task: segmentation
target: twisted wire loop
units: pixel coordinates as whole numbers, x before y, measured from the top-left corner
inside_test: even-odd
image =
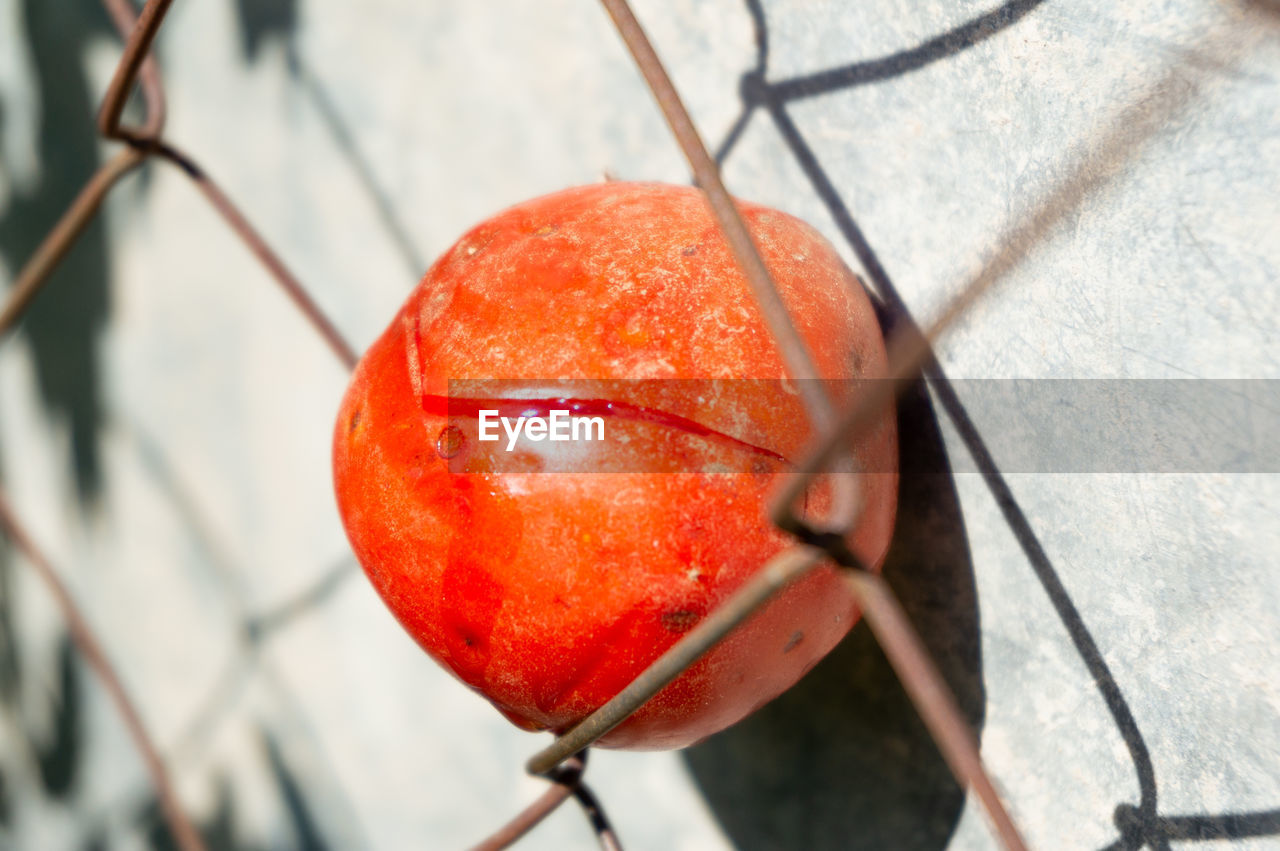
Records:
[[[599,801],[582,780],[586,765],[587,751],[585,749],[563,760],[546,772],[545,777],[553,783],[544,793],[510,821],[477,845],[472,847],[471,851],[499,851],[512,845],[540,823],[570,797],[575,798],[582,807],[602,849],[606,851],[621,851],[622,846]]]
[[[104,0],[104,4],[120,35],[126,42],[124,52],[101,104],[98,116],[98,130],[104,138],[143,144],[157,140],[162,133],[166,115],[163,87],[156,60],[149,50],[173,0],[157,0],[147,3],[137,19],[128,0]],[[146,120],[140,129],[121,125],[121,117],[128,97],[135,83],[140,83],[144,99]]]
[[[359,358],[311,296],[220,187],[194,159],[162,138],[166,106],[160,74],[150,48],[173,0],[149,0],[137,17],[127,0],[104,0],[104,4],[127,43],[99,111],[98,129],[105,138],[126,143],[127,147],[102,166],[91,178],[36,251],[20,271],[11,290],[0,309],[0,338],[13,328],[99,208],[107,193],[120,179],[153,155],[172,165],[190,179],[231,230],[246,245],[347,370],[353,369]],[[141,128],[121,124],[123,108],[135,84],[141,86],[146,116]]]

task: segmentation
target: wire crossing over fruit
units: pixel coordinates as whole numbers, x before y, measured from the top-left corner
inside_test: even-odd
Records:
[[[613,696],[790,542],[764,516],[768,494],[814,435],[762,317],[699,192],[688,187],[612,182],[563,191],[516,206],[475,227],[437,261],[357,368],[339,412],[334,441],[335,482],[340,512],[354,550],[376,589],[405,628],[435,659],[524,729],[564,731]],[[688,746],[742,718],[792,685],[848,632],[859,613],[833,568],[822,568],[795,583],[599,742],[606,747],[652,749]],[[873,310],[862,287],[828,243],[807,225],[781,212],[745,203],[740,208],[821,375],[852,395],[852,380],[884,376],[887,356]],[[861,514],[848,543],[865,564],[879,566],[891,538],[897,489],[897,440],[892,411],[849,448],[857,463]],[[602,440],[556,442],[539,438],[558,411],[599,420]],[[517,440],[480,440],[480,415],[491,436],[498,417],[526,418]],[[830,495],[820,486],[811,493],[809,509],[821,513]]]

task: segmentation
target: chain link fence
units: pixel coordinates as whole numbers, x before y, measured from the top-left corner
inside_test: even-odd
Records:
[[[675,27],[681,27],[680,71],[693,76],[699,49],[719,60],[725,53],[750,60],[731,92],[696,85],[690,98],[698,113],[714,116],[724,126],[710,152],[705,149],[666,70],[625,2],[603,3],[744,267],[788,362],[791,375],[804,378],[812,374],[783,313],[769,307],[771,285],[721,185],[717,163],[726,166],[733,187],[734,163],[763,163],[786,171],[776,176],[776,186],[803,187],[807,200],[798,203],[836,235],[884,307],[894,381],[881,383],[850,411],[834,411],[819,397],[810,402],[812,421],[829,437],[803,466],[810,473],[836,461],[835,447],[898,394],[905,452],[945,455],[944,446],[972,457],[976,475],[961,479],[947,475],[945,460],[929,476],[904,477],[901,527],[883,580],[863,570],[833,535],[807,527],[787,510],[795,493],[779,495],[773,520],[794,535],[798,546],[761,570],[760,578],[692,632],[611,704],[529,760],[528,770],[545,780],[518,787],[532,804],[501,828],[509,814],[496,800],[486,802],[484,822],[471,825],[483,847],[504,847],[575,797],[588,816],[587,822],[602,846],[614,847],[619,840],[600,803],[584,781],[586,748],[786,582],[828,557],[848,570],[848,579],[867,614],[865,629],[850,637],[837,661],[845,667],[805,681],[803,688],[820,688],[852,670],[865,688],[879,688],[897,702],[867,691],[840,700],[874,707],[890,720],[874,742],[862,740],[844,718],[833,721],[816,709],[842,705],[810,696],[788,705],[786,697],[753,720],[688,752],[684,762],[720,821],[727,838],[744,847],[941,847],[954,835],[961,844],[993,841],[965,820],[963,787],[988,817],[993,835],[1003,848],[1025,847],[1004,800],[1038,841],[1032,844],[1075,846],[1089,841],[1065,832],[1062,818],[1045,818],[1056,782],[1039,779],[1028,742],[1039,723],[1056,730],[1061,752],[1079,749],[1084,759],[1062,758],[1067,766],[1090,765],[1103,755],[1063,739],[1069,725],[1061,718],[1082,701],[1094,702],[1093,726],[1075,730],[1110,741],[1113,765],[1094,781],[1070,775],[1099,794],[1080,797],[1073,806],[1096,811],[1098,800],[1109,801],[1090,835],[1111,848],[1169,847],[1172,842],[1231,838],[1243,846],[1280,834],[1275,728],[1277,684],[1266,665],[1275,658],[1278,589],[1266,583],[1268,561],[1261,555],[1239,573],[1211,573],[1228,595],[1239,584],[1261,625],[1245,627],[1227,641],[1218,622],[1200,622],[1202,630],[1214,627],[1217,653],[1234,665],[1228,716],[1244,726],[1178,720],[1165,696],[1174,664],[1143,677],[1136,660],[1153,647],[1181,638],[1168,657],[1184,659],[1196,642],[1174,629],[1148,626],[1150,612],[1140,607],[1109,622],[1104,642],[1098,640],[1076,598],[1082,594],[1093,607],[1111,584],[1110,562],[1147,557],[1104,549],[1093,552],[1089,570],[1066,577],[1053,553],[1067,551],[1069,559],[1091,551],[1062,543],[1075,527],[1055,510],[1051,497],[1063,479],[1024,496],[1024,489],[995,462],[984,425],[974,421],[949,374],[983,365],[966,359],[963,346],[1001,326],[998,305],[1045,297],[1044,275],[1089,260],[1106,268],[1124,266],[1116,260],[1117,234],[1079,238],[1079,233],[1105,229],[1098,218],[1132,238],[1131,201],[1115,202],[1114,194],[1143,196],[1145,171],[1166,178],[1172,154],[1185,153],[1187,162],[1240,166],[1232,151],[1218,152],[1217,159],[1179,138],[1201,126],[1238,120],[1260,161],[1278,165],[1273,138],[1265,137],[1274,127],[1257,108],[1258,90],[1275,77],[1276,23],[1273,11],[1264,5],[1166,11],[1135,22],[1118,13],[1091,28],[1054,7],[1034,0],[951,14],[942,29],[925,27],[929,16],[915,18],[921,31],[906,47],[855,62],[792,68],[804,59],[841,53],[822,28],[834,33],[887,27],[882,19],[824,7],[806,10],[749,3],[728,22],[696,8],[643,8],[660,48]],[[336,749],[324,736],[334,726],[317,720],[316,703],[346,703],[348,715],[376,710],[378,697],[361,693],[361,661],[336,664],[281,645],[303,643],[343,620],[327,616],[356,572],[349,556],[332,554],[329,565],[314,569],[323,558],[300,559],[286,547],[257,550],[252,533],[256,510],[266,522],[279,516],[271,505],[246,506],[211,517],[208,496],[188,485],[206,466],[249,451],[252,467],[288,476],[291,458],[277,464],[270,443],[288,438],[275,434],[265,445],[237,443],[238,434],[153,434],[145,417],[108,407],[131,398],[144,407],[165,399],[191,405],[203,385],[235,380],[258,370],[279,370],[280,406],[309,394],[293,389],[326,349],[345,370],[355,363],[355,349],[339,329],[346,325],[325,303],[351,304],[327,289],[302,284],[314,274],[332,280],[306,260],[297,268],[250,222],[260,216],[245,212],[206,168],[205,154],[195,154],[174,142],[165,131],[165,80],[149,53],[167,15],[180,15],[182,3],[149,2],[137,15],[125,0],[106,3],[112,25],[125,41],[98,113],[98,130],[112,145],[64,213],[45,200],[52,192],[24,193],[21,184],[10,182],[4,232],[6,262],[23,250],[1,310],[0,333],[13,340],[27,337],[39,393],[66,424],[70,468],[80,506],[95,506],[111,477],[129,480],[112,465],[112,452],[126,452],[151,491],[137,505],[157,505],[181,523],[198,591],[174,591],[174,611],[136,636],[119,637],[94,625],[74,600],[85,595],[102,595],[127,610],[169,606],[163,569],[116,586],[110,576],[66,578],[67,562],[75,558],[94,560],[92,539],[66,542],[56,524],[26,522],[25,504],[57,502],[30,485],[37,477],[23,469],[17,496],[0,495],[0,523],[12,548],[0,554],[4,591],[6,741],[5,771],[6,842],[98,847],[125,837],[147,836],[154,846],[249,847],[251,842],[303,847],[383,846],[387,834],[367,825],[378,808],[356,803],[343,762],[359,743]],[[292,308],[253,295],[243,320],[255,329],[244,350],[173,367],[184,379],[161,385],[161,393],[104,392],[94,383],[94,339],[106,322],[111,230],[97,217],[105,203],[127,190],[126,177],[157,183],[161,167],[187,180],[207,205],[198,233],[208,233],[211,253],[248,250],[239,268],[256,281],[274,281]],[[432,159],[432,151],[368,151],[360,123],[395,115],[395,108],[467,125],[468,83],[485,92],[486,80],[447,80],[432,77],[432,56],[381,81],[392,89],[389,102],[369,103],[364,108],[332,93],[325,83],[345,56],[357,53],[339,40],[323,55],[283,39],[284,61],[298,102],[309,108],[308,131],[327,136],[341,187],[310,185],[305,190],[322,204],[333,193],[359,198],[386,255],[395,256],[412,281],[424,269],[426,256],[405,220],[403,196],[388,187],[386,160]],[[971,249],[948,255],[946,243],[970,233],[966,223],[936,226],[935,235],[905,246],[883,232],[905,220],[890,193],[875,195],[866,219],[853,215],[858,202],[835,179],[830,163],[848,141],[869,182],[901,180],[903,192],[917,202],[949,194],[929,183],[963,163],[936,163],[938,171],[923,177],[901,171],[910,168],[913,138],[963,133],[966,127],[1010,144],[995,174],[1004,176],[1012,209],[994,209],[974,200],[974,217],[984,230]],[[1212,362],[1222,351],[1241,352],[1251,358],[1224,377],[1274,377],[1275,296],[1253,291],[1253,282],[1274,280],[1274,249],[1263,248],[1276,223],[1264,215],[1275,210],[1264,189],[1275,182],[1276,168],[1237,186],[1240,209],[1188,226],[1178,220],[1185,237],[1171,252],[1183,269],[1196,256],[1222,274],[1224,293],[1243,286],[1252,298],[1254,331],[1236,331],[1232,306],[1218,308],[1226,334],[1218,348],[1190,341],[1186,364],[1217,378]],[[1223,519],[1207,528],[1234,543],[1208,545],[1189,538],[1165,553],[1167,566],[1200,562],[1206,554],[1266,553],[1277,529],[1265,520],[1248,528],[1248,519],[1266,516],[1274,485],[1270,478],[1211,483],[1178,507],[1165,498],[1158,485],[1152,501],[1169,514],[1153,526],[1140,482],[1135,492],[1123,485],[1106,495],[1144,522],[1159,554],[1159,532],[1192,508],[1227,502]],[[1070,112],[1080,133],[1001,131],[1035,115],[1036,84],[1057,95],[1072,89],[1054,86],[1073,68],[1047,36],[1074,37],[1087,44],[1108,31],[1125,36],[1132,51],[1153,56],[1139,75],[1100,65],[1091,92],[1115,90],[1103,109]],[[987,641],[979,643],[976,574],[985,569],[967,539],[974,522],[960,514],[961,493],[972,507],[974,490],[986,489],[989,507],[974,514],[985,528],[1003,526],[1011,533],[999,561],[1018,561],[1024,588],[1035,591],[1042,613],[1030,620],[1037,628],[1053,628],[1060,646],[1046,650],[1010,623],[985,626]],[[121,758],[118,746],[89,759],[85,732],[108,729],[102,707],[83,695],[72,645],[96,676],[150,778],[154,795],[130,788],[124,793],[75,797],[75,789],[95,785],[76,777],[110,774]],[[1189,802],[1170,811],[1161,803],[1156,759],[1143,725],[1167,725],[1232,752],[1235,776],[1192,764],[1188,784],[1173,783]],[[980,762],[974,728],[993,723],[986,716],[983,651],[999,660],[996,669],[1015,681],[1028,666],[1056,662],[1073,672],[1075,687],[1043,696],[1038,690],[1062,675],[1030,672],[1025,683],[1009,682],[994,690],[1036,707],[1017,716],[1022,732],[1011,734],[1005,718],[996,722],[997,789]],[[54,70],[63,68],[51,45],[58,11],[28,3],[22,10],[42,87],[43,107],[87,117],[91,108]],[[995,67],[994,80],[1006,80],[1021,111],[1001,105],[1009,97],[988,79],[967,108],[948,113],[943,105],[936,125],[930,125],[928,103],[910,102],[928,87],[932,70],[968,61]],[[804,787],[826,785],[833,793],[863,795],[867,806],[848,800],[815,805],[812,795],[784,820],[764,821],[741,805],[770,781]],[[296,25],[301,11],[290,3],[244,4],[238,8],[243,51],[251,59]],[[1142,357],[1172,356],[1124,301],[1131,289],[1118,294],[1116,302],[1066,301],[1069,310],[1111,310],[1116,323],[1108,340]],[[220,644],[224,662],[183,696],[180,711],[150,709],[153,690],[133,686],[187,679],[190,658],[207,658],[203,650],[189,657],[182,646]],[[232,714],[249,730],[264,770],[256,780],[216,773],[216,753]],[[32,604],[14,572],[26,564],[51,589],[66,630],[32,627],[23,614]],[[589,112],[589,94],[607,97],[619,71],[611,69],[601,83],[549,65],[517,73],[542,73],[564,89],[569,108]],[[234,788],[268,788],[287,815],[282,821],[250,812],[248,821],[268,825],[255,840],[243,839]],[[527,134],[535,161],[541,144],[537,104],[522,104],[517,90],[500,113],[511,124],[489,125],[489,131]],[[299,353],[271,345],[272,326],[293,310],[304,318],[321,344]],[[169,108],[206,111],[240,154],[255,150],[255,140],[235,138],[235,104],[174,104]],[[96,160],[83,140],[58,139],[50,148],[67,157],[60,182]],[[998,373],[1008,350],[1046,344],[1032,331],[977,348]],[[297,664],[334,665],[333,681],[325,688],[297,693]],[[653,135],[653,122],[623,125],[609,132],[645,150],[669,143]],[[451,30],[451,39],[430,42],[466,54],[486,28],[481,20]],[[876,789],[856,791],[830,779],[844,767],[861,782],[892,787],[899,797],[883,808]],[[182,262],[200,265],[190,250],[199,240],[166,250],[168,222],[148,222],[157,250],[183,252]],[[391,782],[397,807],[427,806],[448,812],[449,801],[420,802],[413,788]],[[151,646],[173,644],[175,652],[143,675],[129,673],[135,655],[155,658]],[[1235,265],[1205,247],[1208,232],[1225,242],[1224,228],[1246,251],[1234,255]],[[185,351],[182,345],[125,351],[122,363],[137,364]],[[267,583],[265,594],[245,576],[288,561],[287,582]],[[105,33],[79,27],[80,16],[61,35],[74,42],[64,58]],[[213,344],[219,334],[239,342],[244,332],[228,330],[226,311],[207,308]],[[832,812],[858,812],[858,821],[871,822],[865,836],[851,840]],[[811,110],[867,116],[865,136],[858,123],[818,122],[813,132]],[[285,183],[296,179],[287,151],[273,150],[268,168]],[[766,128],[781,157],[748,158],[760,128]],[[54,829],[40,825],[55,818],[31,803],[39,796],[73,812]],[[943,259],[961,261],[968,271],[940,273],[938,286],[920,278]],[[255,723],[254,703],[289,707],[271,723]],[[413,712],[391,710],[386,721],[411,737]],[[148,523],[140,523],[141,541],[126,542],[121,551],[146,558]],[[466,764],[440,764],[423,769],[438,777],[465,776]],[[131,311],[150,309],[128,288],[121,308],[128,329]],[[423,10],[423,26],[456,26],[439,9]],[[379,308],[371,305],[350,326],[377,329]],[[57,648],[32,655],[20,646],[32,635]],[[43,721],[30,695],[43,689],[53,693]],[[298,550],[341,550],[333,533]],[[815,57],[778,49],[789,39],[814,46]],[[200,298],[170,304],[202,321]],[[1080,321],[1112,321],[1093,316],[1056,315],[1062,329]],[[30,659],[55,659],[49,674],[32,675]],[[287,227],[306,227],[308,217],[278,210]],[[161,734],[145,718],[182,716]],[[436,87],[420,93],[406,81],[418,72]],[[1252,789],[1263,797],[1242,805],[1210,802],[1247,801],[1230,790]],[[891,277],[892,259],[911,270],[905,285]],[[360,240],[355,240],[343,260],[360,270]],[[413,56],[413,32],[388,49]],[[0,424],[8,433],[31,431],[17,416]],[[788,766],[828,750],[837,761]],[[1054,257],[1063,242],[1073,243],[1084,256]],[[917,248],[927,259],[913,265],[902,260],[907,248]],[[956,343],[937,350],[933,346],[956,325]],[[497,54],[476,67],[509,70]],[[205,461],[183,457],[210,440]],[[353,658],[362,652],[360,635],[348,636]],[[680,169],[672,160],[656,160],[656,171]],[[477,160],[488,147],[483,132],[476,136]],[[46,181],[59,165],[54,156],[44,162]],[[401,778],[383,753],[378,768]],[[991,608],[1012,620],[1018,605]],[[1232,104],[1228,114],[1215,116],[1212,103]],[[954,154],[967,148],[938,144],[933,150]],[[1214,704],[1187,700],[1189,714]],[[195,792],[165,767],[178,766]],[[876,671],[849,655],[884,663]],[[377,293],[374,302],[392,303],[392,292]],[[877,763],[896,756],[905,769]],[[1097,282],[1089,273],[1077,273],[1076,282]],[[404,669],[403,677],[417,676],[423,665]],[[25,336],[11,333],[25,315]],[[646,821],[662,821],[662,812],[642,814]],[[951,213],[965,212],[966,203],[951,202]],[[1162,37],[1179,50],[1153,47]],[[485,759],[486,748],[477,746],[471,759]],[[743,791],[742,784],[756,782],[757,791]],[[181,47],[168,47],[179,64]],[[376,20],[376,8],[358,14]],[[341,370],[328,382],[340,386]]]

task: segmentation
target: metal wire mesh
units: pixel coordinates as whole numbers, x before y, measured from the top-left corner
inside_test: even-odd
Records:
[[[1099,689],[1134,761],[1142,798],[1117,812],[1118,848],[1165,847],[1171,838],[1191,838],[1220,826],[1229,836],[1280,832],[1280,818],[1274,810],[1231,817],[1229,823],[1210,817],[1162,818],[1157,812],[1153,769],[1138,726],[1104,660],[1006,482],[932,355],[931,344],[990,288],[1001,282],[1093,193],[1106,186],[1159,128],[1197,95],[1194,89],[1159,81],[1095,140],[1074,169],[998,242],[998,248],[926,328],[920,329],[790,117],[788,103],[902,73],[966,48],[1014,24],[1040,4],[1015,0],[915,49],[887,59],[783,81],[766,81],[767,36],[762,8],[749,2],[760,49],[760,65],[742,79],[743,113],[714,158],[724,160],[757,109],[773,121],[870,276],[873,288],[901,317],[890,341],[891,382],[882,383],[849,411],[835,412],[821,396],[806,399],[813,423],[824,435],[801,468],[807,477],[832,467],[846,441],[923,373],[964,440]],[[790,510],[805,481],[800,478],[775,501],[774,522],[798,539],[797,547],[763,568],[759,578],[685,638],[617,698],[529,762],[529,772],[551,779],[549,792],[478,847],[506,847],[571,796],[581,802],[605,848],[617,842],[599,804],[583,781],[585,748],[623,719],[783,586],[827,557],[842,565],[872,627],[961,785],[980,799],[1004,848],[1025,847],[982,765],[971,729],[884,581],[862,569],[831,529],[810,529]],[[300,283],[197,162],[163,138],[164,106],[161,77],[148,53],[171,2],[149,0],[137,20],[124,0],[108,0],[107,6],[127,45],[99,114],[99,131],[124,146],[91,180],[18,277],[0,314],[0,335],[12,327],[118,181],[150,158],[167,162],[189,177],[230,229],[246,244],[346,368],[354,367],[356,355]],[[745,272],[794,378],[815,374],[708,154],[655,53],[625,1],[605,0],[605,5],[648,82]],[[202,837],[184,814],[161,759],[120,679],[104,656],[92,630],[10,504],[0,494],[0,528],[52,588],[78,647],[110,692],[146,762],[175,842],[184,849],[204,848]],[[296,599],[263,614],[243,611],[243,640],[250,653],[276,629],[330,591],[350,570],[342,563]],[[120,124],[125,103],[135,84],[141,87],[147,116],[139,128]]]

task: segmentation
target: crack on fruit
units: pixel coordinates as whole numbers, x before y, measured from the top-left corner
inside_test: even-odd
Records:
[[[805,637],[803,631],[798,630],[793,633],[783,649],[783,654],[789,653],[802,643]]]
[[[478,417],[481,410],[496,410],[499,417],[541,416],[547,418],[552,410],[567,410],[570,415],[588,417],[601,416],[654,424],[702,437],[752,452],[783,465],[790,471],[797,466],[782,454],[704,425],[694,420],[661,410],[619,401],[565,397],[519,398],[491,398],[449,397],[432,394],[421,394],[422,408],[426,414],[448,417],[463,416]]]
[[[348,434],[353,434],[359,425],[362,419],[362,409],[358,408],[352,414],[349,421]]]

